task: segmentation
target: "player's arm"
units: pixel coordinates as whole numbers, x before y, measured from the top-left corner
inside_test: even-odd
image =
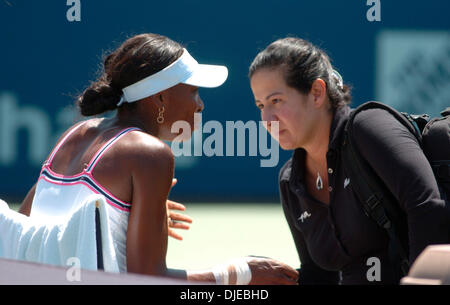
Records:
[[[133,144],[133,151],[129,153],[129,160],[132,171],[132,183],[133,187],[132,200],[132,206],[129,218],[127,237],[127,271],[135,273],[140,273],[154,275],[166,275],[167,271],[165,259],[167,251],[168,226],[167,221],[167,208],[166,203],[172,182],[174,166],[174,159],[169,147],[163,143],[155,140],[149,143],[146,138],[139,140],[139,146]]]
[[[203,281],[215,281],[213,273],[208,271],[195,273],[192,277],[188,276],[186,271],[180,270],[168,269],[166,265],[167,242],[168,236],[167,209],[167,199],[172,183],[174,167],[174,157],[169,147],[165,144],[156,142],[143,144],[141,140],[140,148],[133,148],[134,152],[129,155],[132,172],[133,193],[132,206],[129,219],[127,238],[127,268],[128,272],[170,277],[183,279]]]
[[[190,271],[167,269],[166,261],[168,230],[166,201],[172,184],[174,165],[173,155],[169,147],[161,142],[148,147],[134,148],[135,153],[130,153],[129,157],[132,169],[133,193],[132,206],[129,220],[127,236],[127,268],[128,272],[140,273],[152,275],[166,276],[184,279],[191,281],[217,282],[224,284],[248,283],[253,284],[295,284],[297,274],[295,270],[284,264],[271,259],[257,258],[238,259],[226,264],[218,266],[210,270]],[[251,274],[255,274],[252,280]]]

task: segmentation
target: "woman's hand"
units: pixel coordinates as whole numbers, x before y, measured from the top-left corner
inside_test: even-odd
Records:
[[[168,234],[169,236],[178,240],[183,240],[182,236],[177,233],[174,229],[179,229],[188,230],[193,220],[190,216],[175,212],[173,210],[181,211],[185,211],[186,207],[182,204],[169,200],[167,200],[167,206]],[[177,179],[173,179],[172,183],[172,187],[177,183]]]
[[[247,257],[247,262],[249,266],[252,273],[252,278],[249,285],[297,285],[298,275],[298,271],[294,269],[288,265],[273,259],[261,257],[249,256],[251,257]]]

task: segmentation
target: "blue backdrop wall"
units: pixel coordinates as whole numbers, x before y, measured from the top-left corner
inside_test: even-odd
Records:
[[[215,89],[199,89],[205,104],[202,121],[217,120],[225,125],[226,121],[259,121],[259,113],[254,104],[247,75],[248,67],[255,55],[272,41],[287,36],[296,36],[310,40],[328,53],[348,84],[353,86],[353,107],[368,100],[379,99],[406,111],[436,113],[450,103],[450,35],[450,2],[446,0],[374,1],[357,0],[339,1],[262,1],[141,1],[137,0],[117,1],[96,0],[66,1],[30,1],[0,0],[0,197],[20,201],[38,177],[41,165],[60,134],[69,126],[80,118],[73,106],[75,96],[97,77],[102,56],[132,35],[147,32],[163,34],[183,44],[201,62],[227,65],[229,69],[229,78],[223,86]],[[179,183],[172,191],[173,198],[192,200],[249,200],[278,201],[277,173],[292,152],[280,151],[277,166],[262,168],[260,164],[261,156],[236,157],[181,157],[176,160],[176,173]],[[69,21],[68,10],[79,7],[80,21]],[[369,21],[368,13],[379,20]]]

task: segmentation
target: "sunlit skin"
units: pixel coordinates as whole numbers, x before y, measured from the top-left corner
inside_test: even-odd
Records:
[[[189,122],[191,133],[194,129],[194,115],[202,111],[204,106],[196,87],[183,84],[178,85],[146,98],[136,104],[134,108],[124,107],[118,110],[117,115],[110,119],[92,119],[77,130],[64,144],[55,156],[52,167],[55,172],[66,175],[71,175],[81,172],[84,165],[100,147],[118,131],[130,126],[139,127],[143,132],[130,132],[108,150],[96,167],[93,174],[97,181],[119,199],[132,204],[128,223],[126,252],[128,272],[175,277],[190,280],[216,282],[212,272],[207,270],[191,271],[168,269],[166,265],[167,243],[168,236],[179,239],[182,237],[173,229],[188,229],[192,218],[174,211],[185,211],[183,205],[167,199],[171,188],[177,183],[173,176],[174,168],[174,157],[169,146],[160,140],[172,140],[179,135],[171,133],[172,124],[180,120]],[[298,274],[296,270],[285,264],[271,259],[253,258],[247,262],[252,272],[251,284],[296,284]],[[30,191],[23,202],[20,211],[29,216],[36,185]],[[235,267],[230,267],[230,283],[235,283],[237,278]],[[164,106],[164,122],[159,123],[156,119]]]
[[[328,186],[326,154],[328,150],[330,128],[333,115],[331,111],[328,97],[326,93],[326,85],[323,80],[317,79],[313,82],[310,92],[304,94],[286,84],[282,68],[266,69],[257,70],[252,76],[250,82],[256,105],[260,110],[262,120],[267,122],[267,130],[279,143],[281,148],[288,150],[303,148],[306,152],[306,164],[307,173],[306,182],[309,193],[322,202],[328,203],[329,199],[327,190]],[[315,188],[318,171],[323,179],[324,187],[321,192]],[[272,133],[270,121],[277,121],[279,125],[279,134]]]
[[[178,135],[170,133],[170,127],[173,122],[177,120],[183,120],[193,126],[194,113],[201,112],[205,106],[198,93],[198,87],[183,84],[179,84],[158,94],[145,98],[141,103],[137,103],[134,111],[129,111],[124,108],[118,111],[116,117],[109,119],[94,119],[91,124],[86,124],[87,130],[82,131],[83,136],[79,141],[79,145],[72,147],[86,154],[87,146],[90,146],[91,140],[106,130],[117,128],[123,128],[127,126],[135,126],[140,128],[150,135],[153,135],[161,139],[170,141]],[[167,212],[169,224],[168,235],[182,241],[182,236],[172,229],[189,229],[189,223],[192,223],[192,218],[187,215],[174,212],[176,210],[181,211],[185,211],[185,205],[168,200],[167,203]],[[99,165],[100,170],[97,170],[97,176],[105,172],[105,177],[98,177],[108,189],[113,190],[116,197],[126,202],[131,202],[131,184],[117,183],[116,181],[124,181],[124,179],[115,180],[115,173],[108,173],[108,167]],[[31,205],[34,194],[34,186],[21,205],[20,212],[28,216],[31,211]],[[60,170],[58,165],[56,170],[67,171],[66,167],[70,168],[66,175],[79,173],[81,165],[71,164],[69,166],[63,165]],[[164,122],[160,125],[154,118],[157,116],[158,110],[164,106]],[[61,155],[72,156],[72,151],[70,150],[58,155],[56,162],[57,166]],[[143,135],[129,135],[128,138],[134,138],[135,141]],[[173,179],[171,187],[175,186],[177,179]],[[91,131],[94,127],[98,129],[95,133]],[[117,173],[117,166],[111,170]],[[62,148],[67,150],[67,146]],[[63,164],[67,162],[63,160]]]
[[[184,121],[189,123],[191,132],[194,130],[194,114],[202,112],[204,105],[202,100],[199,95],[198,87],[183,84],[179,84],[171,90],[167,92],[167,98],[172,102],[165,107],[164,118],[165,116],[165,123],[159,125],[159,138],[166,140],[171,141],[183,131],[176,133],[172,133],[171,129],[172,125],[175,121]]]
[[[137,126],[144,130],[148,133],[157,136],[160,140],[171,141],[183,131],[177,133],[171,133],[172,124],[177,121],[184,121],[189,123],[192,132],[194,129],[194,114],[199,113],[204,109],[204,105],[198,91],[198,87],[184,84],[179,84],[156,94],[144,99],[142,103],[137,103],[137,109],[131,113],[124,109],[118,113],[117,118],[122,121],[133,122],[134,126]],[[164,119],[163,123],[158,123],[155,118],[159,116],[160,109],[164,109],[162,115]],[[189,136],[192,134],[186,134]]]

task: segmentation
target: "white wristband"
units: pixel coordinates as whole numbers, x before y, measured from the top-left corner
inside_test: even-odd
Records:
[[[247,259],[243,258],[233,261],[237,276],[236,285],[247,285],[251,282],[252,274],[250,268],[247,262]]]
[[[220,265],[213,268],[212,271],[216,281],[216,284],[221,285],[229,285],[229,280],[228,265]]]
[[[251,271],[246,258],[241,258],[239,259],[232,260],[229,264],[225,264],[217,266],[212,269],[216,282],[216,284],[221,285],[229,285],[229,276],[228,267],[233,266],[236,273],[236,285],[247,285],[250,283],[252,276]]]

